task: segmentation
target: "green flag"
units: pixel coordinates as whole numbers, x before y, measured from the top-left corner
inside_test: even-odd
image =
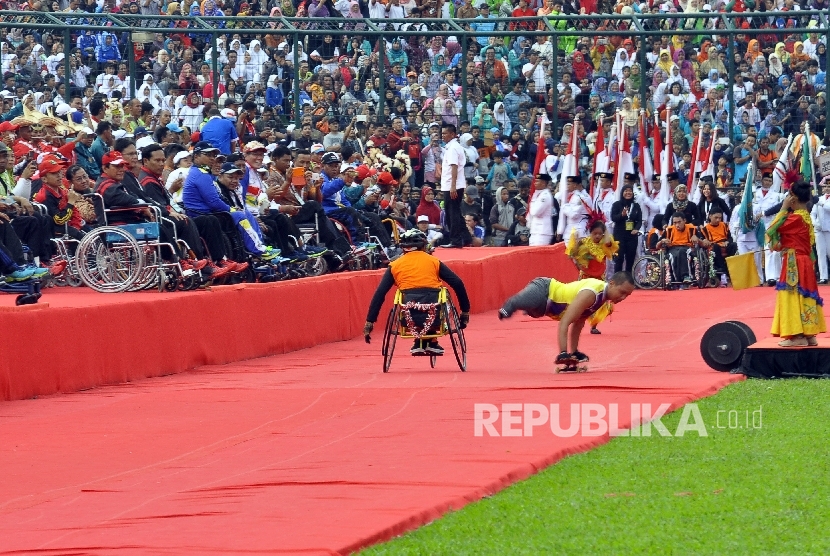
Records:
[[[812,169],[810,147],[810,141],[811,133],[805,133],[802,149],[801,172],[804,180],[809,183],[812,183]]]

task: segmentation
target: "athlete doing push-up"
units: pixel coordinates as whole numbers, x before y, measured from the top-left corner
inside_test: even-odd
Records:
[[[551,278],[535,278],[521,291],[507,300],[499,312],[499,319],[509,318],[516,311],[522,311],[534,318],[549,317],[559,322],[558,333],[559,354],[556,361],[558,371],[569,371],[586,370],[585,364],[589,361],[588,356],[578,350],[580,335],[586,320],[594,327],[611,313],[614,305],[626,299],[635,289],[633,278],[629,272],[616,272],[608,283],[597,279],[589,278],[569,283],[563,283]]]

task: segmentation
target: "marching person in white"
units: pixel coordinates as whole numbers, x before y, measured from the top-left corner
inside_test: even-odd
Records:
[[[553,197],[549,187],[551,183],[552,179],[549,174],[541,173],[536,176],[534,183],[534,191],[531,196],[528,214],[528,225],[530,229],[529,246],[551,245],[553,238],[552,214],[553,206]]]
[[[652,183],[649,193],[643,191],[638,197],[636,202],[641,206],[643,214],[643,237],[651,230],[654,217],[659,214],[664,214],[667,206],[667,198],[661,196],[661,179],[659,175],[655,174],[652,179]]]
[[[567,176],[567,190],[561,199],[560,216],[558,223],[557,235],[559,239],[570,238],[572,230],[576,230],[578,240],[588,235],[587,221],[593,202],[588,193],[583,190],[581,175]]]
[[[811,215],[814,227],[819,270],[819,284],[828,284],[828,251],[830,248],[830,183],[823,180],[822,189],[822,194],[819,198],[818,202],[812,208]]]
[[[755,216],[760,210],[758,201],[753,199],[750,212],[748,215],[743,214],[743,208],[739,207],[735,212],[730,222],[730,227],[737,244],[738,250],[738,254],[745,254],[755,251],[754,258],[760,284],[764,283],[764,273],[762,265],[762,254],[757,240],[756,231],[758,221]],[[743,232],[743,226],[745,223],[750,230],[746,233]]]
[[[601,211],[605,217],[605,221],[609,235],[613,235],[613,223],[611,219],[611,210],[613,205],[616,200],[616,196],[612,185],[613,174],[605,172],[596,172],[595,177],[598,185],[594,205],[596,210]]]
[[[761,188],[756,190],[753,202],[754,210],[757,202],[757,209],[754,215],[757,221],[763,221],[764,225],[768,228],[775,218],[778,212],[778,205],[783,201],[783,195],[770,189],[773,181],[772,174],[768,172],[763,174]],[[766,281],[768,285],[775,285],[780,274],[782,262],[781,253],[770,249],[766,249],[765,260],[765,271]]]

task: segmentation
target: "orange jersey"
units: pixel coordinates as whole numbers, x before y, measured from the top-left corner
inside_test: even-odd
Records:
[[[712,243],[721,243],[727,241],[729,238],[729,232],[727,227],[722,221],[717,227],[707,224],[702,228],[702,232],[706,239]]]
[[[389,266],[396,285],[402,291],[427,288],[436,289],[441,288],[441,281],[439,277],[440,260],[422,251],[413,251],[393,261]]]
[[[670,247],[679,247],[683,246],[688,247],[692,245],[691,239],[695,236],[696,230],[695,226],[686,224],[684,229],[681,231],[677,230],[674,225],[666,227],[665,238],[668,239]]]

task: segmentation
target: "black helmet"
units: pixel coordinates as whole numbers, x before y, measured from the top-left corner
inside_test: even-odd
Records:
[[[422,248],[426,246],[428,242],[427,237],[423,232],[418,229],[410,229],[401,234],[400,237],[399,244],[401,248]]]

